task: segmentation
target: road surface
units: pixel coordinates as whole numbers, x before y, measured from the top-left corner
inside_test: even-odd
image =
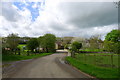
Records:
[[[76,69],[69,65],[64,63],[64,57],[68,55],[65,53],[57,53],[47,56],[35,59],[36,60],[26,62],[19,66],[18,70],[13,74],[10,76],[8,77],[11,78],[90,78],[89,76],[84,74]]]

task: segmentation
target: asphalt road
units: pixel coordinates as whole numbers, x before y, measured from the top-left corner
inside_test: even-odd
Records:
[[[21,67],[17,69],[19,70],[15,71],[17,72],[13,74],[8,78],[91,78],[88,75],[84,74],[76,69],[69,65],[64,63],[64,57],[68,55],[64,53],[56,53],[54,54],[40,58],[38,58],[32,61],[23,63],[23,64],[18,66]]]

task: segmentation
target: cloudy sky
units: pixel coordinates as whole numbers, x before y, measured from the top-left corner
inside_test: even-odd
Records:
[[[1,6],[0,4],[0,36],[6,36],[11,33],[18,33],[20,37],[21,36],[38,37],[43,35],[47,33],[51,33],[54,34],[59,37],[69,36],[82,37],[88,38],[89,37],[93,35],[101,35],[103,40],[104,38],[104,36],[109,32],[114,29],[118,29],[118,10],[113,2],[78,2],[80,1],[74,2],[65,2],[58,0],[43,0],[32,2],[26,2],[29,0],[24,0],[21,2],[0,2]]]

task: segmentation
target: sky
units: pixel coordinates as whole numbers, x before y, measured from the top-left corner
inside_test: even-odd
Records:
[[[8,34],[15,33],[19,34],[19,36],[24,37],[38,37],[43,35],[47,33],[51,33],[56,35],[58,37],[63,37],[67,36],[80,37],[88,38],[92,36],[99,35],[101,35],[101,38],[104,39],[106,34],[112,30],[114,29],[118,29],[118,10],[113,2],[90,2],[85,2],[73,1],[65,2],[61,0],[37,0],[32,2],[28,0],[21,0],[23,1],[18,2],[20,1],[14,2],[15,1],[9,2],[0,2],[0,36],[2,37],[6,37]]]

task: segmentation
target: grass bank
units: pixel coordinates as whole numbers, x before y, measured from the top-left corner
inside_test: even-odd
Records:
[[[101,79],[102,80],[111,79],[115,80],[115,78],[118,78],[119,78],[118,69],[106,68],[96,66],[88,64],[83,63],[76,59],[71,57],[66,57],[66,61],[68,61],[70,65],[71,64],[73,66],[74,66],[80,70],[86,73],[96,77],[97,78]],[[116,79],[117,80],[119,79]]]
[[[30,56],[22,55],[2,55],[2,61],[15,61],[24,60],[36,58],[48,55],[52,54],[54,53],[42,53],[38,54],[31,54]]]

